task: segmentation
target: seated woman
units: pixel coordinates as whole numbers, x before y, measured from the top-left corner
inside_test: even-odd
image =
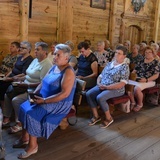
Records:
[[[5,57],[4,58],[2,61],[2,64],[0,66],[0,73],[4,75],[7,75],[13,68],[18,56],[17,55],[19,54],[20,44],[19,42],[12,42],[10,45],[10,53]]]
[[[38,151],[37,137],[44,137],[48,139],[52,132],[57,128],[61,121],[69,112],[71,108],[73,100],[76,84],[76,80],[74,71],[68,63],[69,58],[71,50],[67,45],[61,44],[57,44],[55,52],[56,56],[54,61],[56,65],[53,66],[48,73],[43,79],[41,84],[37,87],[34,93],[40,93],[42,97],[38,96],[35,96],[33,105],[28,100],[21,105],[19,113],[19,119],[23,125],[23,129],[21,138],[14,143],[13,147],[16,148],[22,147],[26,144],[28,144],[24,152],[18,155],[18,158],[26,158]]]
[[[78,63],[77,59],[75,55],[74,56],[72,52],[74,49],[74,43],[71,41],[69,40],[64,43],[69,46],[71,49],[71,54],[69,59],[69,63],[74,69],[75,71],[77,68],[77,63]]]
[[[132,51],[130,54],[127,54],[127,58],[131,59],[130,60],[130,63],[132,63],[136,64],[140,61],[144,59],[144,58],[139,52],[139,48],[141,47],[137,44],[135,44],[134,46],[133,44]]]
[[[135,85],[134,90],[134,94],[132,94],[130,95],[131,101],[131,109],[132,109],[136,112],[140,110],[143,106],[143,95],[142,91],[146,88],[152,87],[155,86],[155,80],[158,78],[159,74],[159,62],[154,57],[154,52],[152,48],[150,47],[146,47],[144,51],[145,52],[145,56],[144,60],[140,61],[135,67],[135,70],[132,72],[137,74],[137,82],[135,81],[129,80],[129,84]],[[134,98],[135,96],[136,100]]]
[[[115,59],[111,62],[108,63],[102,72],[99,76],[97,80],[97,85],[86,93],[87,101],[91,109],[93,116],[89,124],[91,126],[95,124],[100,121],[101,121],[101,117],[100,119],[97,109],[97,108],[99,105],[104,112],[105,114],[105,119],[103,123],[102,124],[101,128],[105,128],[109,126],[112,122],[113,124],[113,118],[112,118],[109,110],[109,106],[107,102],[107,100],[111,98],[120,96],[124,94],[125,92],[125,84],[127,84],[129,75],[129,67],[124,61],[125,58],[128,50],[123,46],[118,46],[116,49],[115,55]]]
[[[83,80],[86,81],[86,88],[91,88],[96,85],[96,80],[98,73],[98,65],[97,61],[98,61],[95,55],[90,51],[89,44],[85,42],[80,42],[78,45],[78,49],[81,54],[78,60],[78,67],[76,75],[77,77],[78,78]]]
[[[58,43],[59,42],[56,41],[52,42],[51,46],[51,50],[48,54],[48,56],[47,56],[51,63],[53,63],[53,58],[55,57],[54,53],[55,49],[55,47]]]
[[[110,58],[109,52],[105,51],[104,49],[105,45],[104,41],[98,41],[97,44],[97,49],[94,53],[98,60],[98,65],[102,67],[103,67],[109,62],[109,58]]]
[[[32,48],[30,43],[25,41],[20,43],[20,57],[19,55],[12,71],[5,76],[3,81],[0,81],[0,99],[2,111],[4,108],[4,96],[6,92],[8,87],[10,86],[12,81],[16,80],[17,78],[25,75],[26,74],[26,70],[32,61],[33,59],[34,58],[30,55],[31,49]],[[4,122],[3,125],[6,125]]]
[[[35,45],[35,55],[36,57],[29,66],[26,71],[26,75],[17,79],[17,81],[19,81],[22,83],[15,83],[16,85],[15,89],[11,86],[13,89],[9,92],[5,94],[4,107],[3,114],[4,118],[3,119],[3,123],[8,124],[9,127],[10,118],[12,114],[13,108],[15,112],[15,117],[16,125],[11,127],[9,133],[15,133],[21,130],[22,130],[22,128],[21,124],[18,119],[18,116],[20,104],[21,104],[28,99],[28,95],[27,90],[28,87],[28,92],[33,92],[35,89],[40,83],[43,78],[51,67],[52,65],[50,61],[47,57],[48,50],[48,46],[46,43],[42,42],[37,42]]]

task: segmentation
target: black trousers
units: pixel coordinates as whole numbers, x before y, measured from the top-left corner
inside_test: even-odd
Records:
[[[11,82],[1,81],[0,82],[0,101],[4,101],[4,96],[8,88],[11,84]]]

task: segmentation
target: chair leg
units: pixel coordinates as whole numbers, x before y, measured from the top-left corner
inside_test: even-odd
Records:
[[[69,125],[67,119],[68,118],[64,118],[59,125],[59,126],[61,130],[65,130],[68,126]]]

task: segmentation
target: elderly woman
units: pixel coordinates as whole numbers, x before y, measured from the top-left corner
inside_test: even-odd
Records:
[[[110,59],[109,60],[110,57],[109,52],[108,52],[104,50],[105,44],[105,42],[103,41],[98,41],[97,44],[97,49],[94,53],[98,60],[98,65],[102,67],[103,67],[108,63]]]
[[[131,42],[129,40],[125,40],[127,41],[124,41],[123,45],[128,49],[128,53],[130,53]]]
[[[53,63],[53,58],[55,57],[54,53],[55,49],[55,47],[58,43],[59,42],[56,41],[52,42],[51,46],[51,50],[48,54],[48,56],[47,56],[51,63]]]
[[[22,122],[24,130],[22,131],[22,135],[20,139],[16,141],[13,148],[22,147],[26,144],[28,144],[24,152],[18,155],[18,158],[26,158],[33,154],[35,154],[38,150],[37,137],[44,137],[48,139],[52,132],[57,128],[61,121],[69,112],[71,108],[74,94],[75,90],[76,82],[74,71],[68,63],[69,58],[71,50],[68,46],[63,44],[56,45],[55,55],[56,54],[55,60],[55,64],[44,78],[41,83],[36,89],[33,93],[40,93],[42,97],[38,96],[34,96],[32,105],[29,101],[24,102],[21,106],[19,114],[19,120]]]
[[[69,46],[71,49],[71,54],[69,59],[69,63],[74,69],[75,71],[77,68],[77,63],[78,63],[77,59],[75,55],[74,56],[72,52],[74,49],[74,43],[71,41],[69,40],[64,43]]]
[[[144,43],[140,43],[140,47],[139,52],[143,57],[144,55],[144,50],[147,45]]]
[[[107,40],[104,40],[105,45],[104,49],[109,53],[109,60],[110,62],[113,58],[115,53],[110,47],[110,41],[106,39]]]
[[[139,48],[141,47],[137,44],[135,44],[134,46],[133,44],[132,51],[131,53],[127,55],[127,59],[128,57],[130,59],[130,63],[132,63],[136,64],[140,61],[143,60],[143,56],[139,53]]]
[[[11,84],[11,82],[15,80],[19,77],[24,76],[26,74],[26,70],[30,64],[32,62],[33,58],[30,54],[32,46],[31,45],[29,42],[24,41],[20,43],[20,53],[19,51],[20,56],[18,56],[17,60],[11,72],[6,75],[3,80],[4,81],[0,81],[0,98],[2,110],[4,107],[4,96],[8,88]],[[4,121],[3,126],[8,125]]]
[[[100,119],[97,109],[97,108],[99,105],[105,114],[105,119],[101,127],[104,128],[108,127],[112,122],[113,124],[113,119],[111,116],[108,105],[107,100],[111,98],[120,96],[124,94],[125,90],[125,84],[127,84],[129,75],[129,66],[124,62],[125,56],[126,58],[127,51],[126,47],[122,46],[118,46],[116,49],[115,55],[115,59],[111,62],[108,63],[102,72],[99,76],[97,80],[97,85],[93,88],[89,90],[86,94],[87,100],[93,114],[93,116],[90,121],[89,124],[91,126],[95,124],[100,121],[101,121],[101,117]]]
[[[0,66],[0,73],[5,74],[3,75],[7,75],[13,68],[18,56],[17,55],[19,54],[20,44],[19,42],[12,42],[10,45],[10,53],[5,57],[4,58],[1,65]]]
[[[18,120],[18,116],[20,104],[27,100],[28,99],[28,95],[27,91],[30,92],[32,91],[32,93],[35,89],[40,83],[43,78],[51,67],[52,65],[50,61],[47,57],[48,50],[48,46],[46,43],[42,42],[37,42],[35,45],[35,57],[36,57],[29,66],[26,71],[26,75],[17,79],[20,83],[15,82],[13,85],[15,84],[16,85],[10,93],[5,94],[4,108],[3,113],[4,118],[3,119],[3,123],[9,124],[11,115],[12,115],[12,111],[14,108],[15,113],[15,117],[16,125],[11,127],[9,133],[15,133],[22,130],[22,127],[20,121]]]
[[[76,74],[77,78],[81,79],[87,82],[86,84],[86,88],[91,88],[96,85],[96,78],[98,74],[98,65],[96,56],[90,51],[89,44],[85,42],[80,42],[78,45],[78,49],[81,54],[78,60],[78,67],[77,72]]]
[[[136,64],[135,70],[132,71],[137,74],[137,82],[135,81],[129,80],[129,84],[135,85],[134,90],[134,97],[132,93],[131,96],[131,109],[132,109],[136,112],[138,112],[143,106],[143,95],[142,91],[146,88],[147,88],[155,86],[155,80],[158,78],[159,74],[159,63],[154,57],[154,52],[152,48],[150,47],[146,47],[144,51],[145,53],[145,59]],[[135,96],[136,100],[134,98]]]
[[[153,43],[150,45],[154,52],[154,58],[159,61],[160,61],[160,57],[156,54],[158,54],[159,46],[157,43]]]

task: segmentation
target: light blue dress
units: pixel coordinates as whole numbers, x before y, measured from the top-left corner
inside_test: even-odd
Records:
[[[74,85],[70,94],[68,97],[58,102],[54,103],[43,104],[35,105],[37,104],[31,105],[29,101],[26,101],[21,105],[19,113],[19,119],[22,123],[25,130],[26,129],[30,135],[37,137],[44,137],[48,139],[49,137],[52,133],[58,126],[61,121],[69,112],[71,108],[73,100],[75,90],[76,86],[76,81],[75,79]],[[40,94],[41,92],[43,98],[59,93],[61,90],[61,81],[66,69],[65,69],[59,73],[54,73],[55,67],[57,66],[53,66],[49,72],[49,74],[43,78],[42,83],[42,87],[40,91]],[[73,70],[70,66],[68,67]]]

